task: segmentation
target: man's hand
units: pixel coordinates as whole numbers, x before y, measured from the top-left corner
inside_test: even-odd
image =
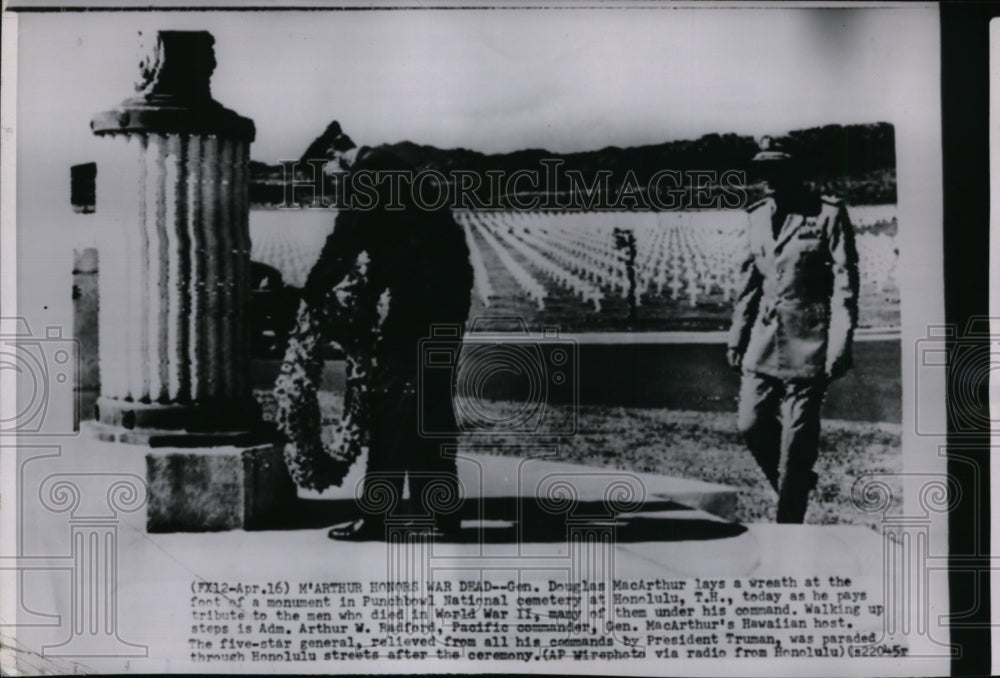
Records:
[[[829,380],[832,381],[842,378],[847,372],[851,366],[851,362],[850,357],[846,354],[841,354],[827,369],[827,375]]]
[[[731,369],[738,372],[742,370],[743,354],[737,348],[729,347],[726,354],[727,362]]]

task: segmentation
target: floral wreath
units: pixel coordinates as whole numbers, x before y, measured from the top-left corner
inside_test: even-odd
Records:
[[[303,488],[321,490],[342,484],[350,469],[369,442],[369,379],[373,364],[373,349],[380,329],[380,291],[368,278],[369,256],[362,251],[350,273],[316,305],[301,301],[289,338],[281,369],[273,390],[277,407],[275,420],[278,428],[285,436],[283,455],[293,480]],[[330,339],[336,340],[344,351],[346,367],[346,385],[342,418],[334,433],[333,443],[326,448],[321,437],[321,416],[317,394],[323,370],[323,350]]]

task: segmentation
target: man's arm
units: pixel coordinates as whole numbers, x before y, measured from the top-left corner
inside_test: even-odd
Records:
[[[345,210],[339,213],[333,230],[326,240],[319,257],[310,272],[303,288],[302,297],[309,305],[314,306],[325,303],[325,297],[330,290],[344,279],[354,266],[358,256],[364,248],[362,234],[363,224],[356,213]]]
[[[743,357],[758,310],[761,296],[763,278],[757,266],[750,240],[750,224],[748,219],[746,235],[744,258],[740,266],[739,295],[735,303],[728,341],[727,359],[733,370],[741,367]]]
[[[853,334],[857,324],[859,287],[858,257],[853,230],[845,205],[841,203],[830,230],[829,241],[833,275],[826,368],[828,376],[832,379],[841,378],[852,365],[852,350]]]

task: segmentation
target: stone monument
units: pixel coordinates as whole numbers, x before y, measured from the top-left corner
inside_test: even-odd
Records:
[[[194,531],[254,527],[268,522],[296,497],[272,429],[265,426],[248,382],[250,335],[248,319],[249,281],[248,177],[249,147],[255,135],[254,124],[212,99],[209,80],[215,67],[214,38],[205,31],[159,31],[155,45],[141,63],[136,95],[93,117],[90,129],[105,140],[104,155],[97,168],[97,196],[104,222],[100,245],[101,269],[99,279],[100,390],[93,429],[101,440],[142,446],[146,451],[149,489],[149,531]]]

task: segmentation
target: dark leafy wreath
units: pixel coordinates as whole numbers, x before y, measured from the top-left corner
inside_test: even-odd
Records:
[[[378,337],[380,324],[379,302],[382,291],[368,279],[368,254],[362,251],[351,271],[342,282],[328,292],[322,304],[301,302],[279,374],[273,390],[276,402],[276,424],[286,439],[283,450],[284,458],[294,481],[303,488],[322,490],[332,486],[340,486],[352,466],[369,443],[369,379],[373,365],[373,348]],[[318,390],[323,369],[323,349],[330,339],[337,341],[345,353],[346,381],[343,413],[330,446],[325,446],[322,439]]]

